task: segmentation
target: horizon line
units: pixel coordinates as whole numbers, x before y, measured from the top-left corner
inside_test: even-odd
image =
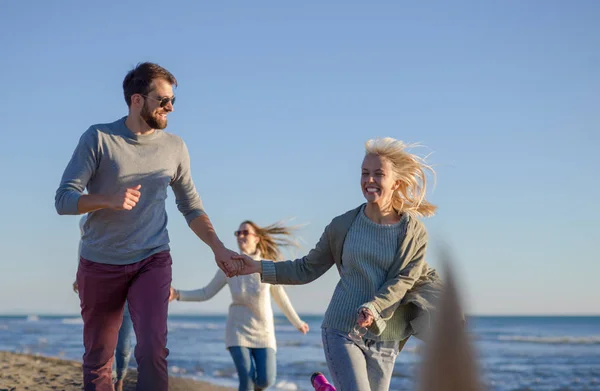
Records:
[[[600,313],[575,313],[571,314],[567,313],[559,313],[555,314],[549,313],[533,313],[527,314],[523,313],[519,314],[500,313],[496,314],[490,313],[476,313],[472,314],[464,314],[468,317],[600,317]],[[34,316],[43,316],[41,317],[51,316],[80,317],[81,313],[63,313],[59,312],[49,313],[31,311],[27,312],[0,312],[0,317]],[[227,312],[174,312],[167,315],[182,316],[228,316]],[[298,315],[303,316],[324,316],[324,313],[298,312]],[[285,317],[284,313],[275,313],[274,316]]]

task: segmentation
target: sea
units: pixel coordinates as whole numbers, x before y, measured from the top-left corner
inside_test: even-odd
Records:
[[[484,382],[489,391],[566,390],[600,390],[600,317],[489,317],[469,317],[468,324]],[[237,376],[232,360],[224,344],[225,316],[169,315],[168,327],[169,369],[172,376],[182,376],[226,386],[237,387]],[[43,355],[80,361],[83,353],[82,340],[82,321],[80,316],[48,316],[32,314],[27,316],[0,316],[0,350]],[[284,317],[276,315],[276,335],[278,343],[277,364],[277,380],[273,390],[311,390],[310,377],[313,372],[320,371],[330,378],[323,353],[320,329],[322,316],[301,316],[310,325],[310,332],[305,336],[290,325]],[[416,373],[421,359],[422,343],[412,337],[398,357],[393,374],[390,390],[414,390]],[[135,368],[136,364],[133,356],[129,367]]]

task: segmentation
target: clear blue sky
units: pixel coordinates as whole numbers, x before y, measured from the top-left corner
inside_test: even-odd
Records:
[[[307,252],[332,218],[364,201],[358,184],[365,140],[384,135],[427,145],[439,177],[429,196],[439,207],[439,215],[425,220],[430,233],[429,263],[439,266],[435,245],[447,241],[456,255],[456,267],[468,312],[476,314],[600,314],[599,203],[600,2],[584,1],[420,2],[307,1],[298,3],[269,1],[255,2],[156,2],[94,2],[6,1],[0,14],[0,78],[3,89],[0,158],[3,189],[0,193],[2,252],[0,279],[0,313],[78,313],[78,300],[70,288],[76,271],[78,217],[56,215],[53,194],[80,135],[90,124],[112,121],[126,114],[121,85],[125,73],[138,62],[149,60],[167,67],[180,81],[175,112],[170,115],[168,130],[182,136],[190,149],[193,176],[210,217],[225,243],[235,249],[233,231],[242,219],[255,219],[260,225],[295,216],[294,223],[309,224],[300,232]],[[174,285],[184,289],[201,288],[217,270],[211,252],[187,227],[170,193],[167,203],[174,267]],[[338,277],[333,269],[314,284],[287,289],[299,312],[323,313]],[[230,299],[226,289],[209,303],[174,303],[171,312],[225,313]]]

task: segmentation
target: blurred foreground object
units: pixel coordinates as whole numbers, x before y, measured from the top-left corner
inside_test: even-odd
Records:
[[[460,297],[454,277],[452,268],[453,264],[449,250],[445,247],[440,253],[440,257],[445,274],[444,291],[438,303],[438,309],[433,319],[431,334],[425,347],[418,382],[418,391],[484,391],[484,386],[480,379],[479,368],[472,346],[471,340],[467,332]]]

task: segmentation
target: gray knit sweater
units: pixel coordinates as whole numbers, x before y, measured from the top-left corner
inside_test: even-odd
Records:
[[[340,279],[334,292],[323,321],[322,326],[347,332],[351,331],[357,320],[357,310],[371,299],[385,282],[388,271],[392,264],[399,245],[399,237],[402,227],[406,222],[405,217],[398,223],[387,225],[374,223],[366,217],[363,206],[351,227],[344,243]],[[400,340],[405,338],[404,332],[406,325],[401,322],[393,322],[379,337],[370,333],[365,337],[374,340]]]

